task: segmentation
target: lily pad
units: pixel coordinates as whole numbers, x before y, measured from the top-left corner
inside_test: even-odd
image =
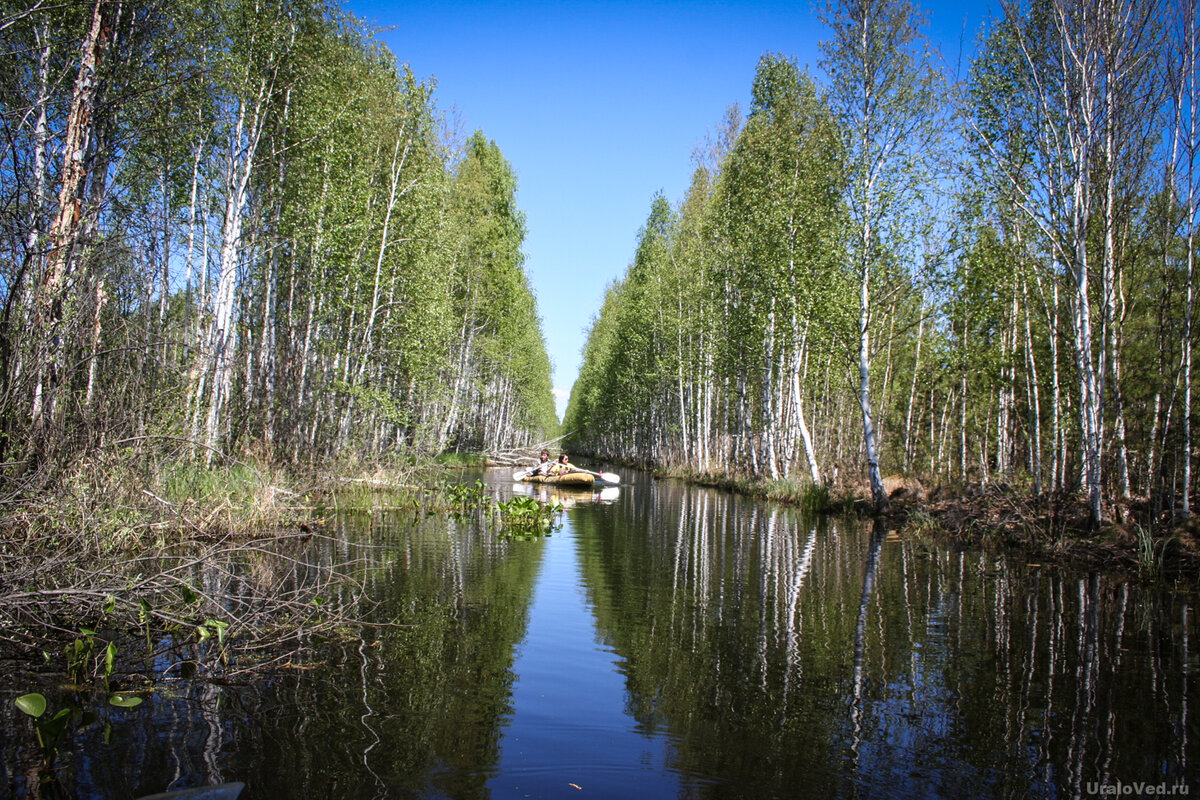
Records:
[[[132,708],[140,705],[143,701],[143,697],[115,694],[109,698],[109,704],[117,707],[126,708]]]

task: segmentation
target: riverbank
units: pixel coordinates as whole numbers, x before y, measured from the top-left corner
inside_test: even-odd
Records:
[[[910,533],[937,536],[958,546],[997,546],[1021,552],[1025,558],[1079,565],[1154,580],[1177,580],[1193,583],[1200,579],[1200,520],[1194,517],[1184,520],[1152,520],[1146,501],[1137,499],[1109,504],[1105,522],[1097,531],[1090,530],[1088,508],[1083,497],[1067,492],[1045,493],[1036,497],[1003,485],[971,485],[960,490],[936,489],[926,493],[906,493],[893,499],[893,507],[886,516]]]
[[[239,634],[240,669],[256,669],[262,660],[250,651],[266,652],[303,630],[303,641],[330,635],[358,618],[360,599],[346,571],[333,566],[318,584],[281,590],[273,567],[260,569],[261,582],[245,586],[244,611],[232,611],[206,592],[205,583],[240,573],[236,562],[301,552],[306,539],[324,535],[324,524],[338,510],[406,507],[417,514],[446,505],[456,469],[481,465],[473,457],[371,464],[349,462],[289,470],[263,463],[232,460],[212,466],[167,459],[152,465],[134,459],[102,455],[79,464],[54,490],[6,502],[0,525],[0,657],[23,659],[111,642],[80,633],[86,630],[192,630],[197,644],[218,633],[222,646],[209,668],[228,672],[235,649],[226,645],[226,631]],[[890,531],[961,547],[1005,548],[1031,561],[1083,565],[1143,579],[1194,582],[1200,577],[1199,523],[1149,523],[1146,503],[1132,502],[1109,507],[1110,523],[1090,534],[1083,500],[1067,493],[1035,496],[1001,485],[926,488],[914,479],[887,478],[891,509],[880,520]],[[826,488],[799,481],[763,481],[660,470],[654,476],[722,488],[819,513],[873,516],[865,487]]]
[[[129,691],[147,689],[157,679],[143,651],[158,652],[160,641],[179,651],[166,660],[221,680],[266,669],[299,667],[321,645],[354,628],[373,602],[358,584],[354,563],[311,564],[306,560],[313,538],[332,536],[326,525],[337,511],[391,507],[426,511],[446,506],[443,489],[460,460],[445,465],[433,460],[373,464],[343,463],[291,470],[260,462],[230,459],[213,465],[165,458],[152,462],[125,454],[101,453],[79,462],[50,489],[7,498],[0,511],[0,661],[25,674],[68,675],[78,684],[97,682]]]
[[[890,529],[906,535],[932,538],[959,547],[1000,547],[1021,553],[1027,559],[1117,571],[1135,578],[1200,581],[1200,519],[1194,516],[1186,520],[1154,520],[1146,500],[1134,499],[1108,505],[1105,524],[1097,531],[1090,530],[1088,511],[1084,498],[1068,491],[1036,495],[998,483],[928,488],[916,479],[892,476],[884,480],[891,507],[880,519]],[[868,486],[824,487],[800,480],[771,480],[701,473],[685,470],[654,470],[653,475],[732,491],[825,514],[853,513],[864,517],[875,516]]]

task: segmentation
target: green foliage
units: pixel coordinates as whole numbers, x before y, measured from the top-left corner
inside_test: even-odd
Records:
[[[450,314],[457,338],[445,377],[451,396],[441,446],[452,440],[458,445],[483,450],[499,448],[498,432],[510,437],[516,430],[542,437],[556,427],[548,360],[534,297],[523,270],[524,256],[521,250],[526,232],[524,215],[516,207],[516,179],[511,166],[494,143],[477,130],[469,139],[450,186],[448,231],[453,263],[453,307]],[[507,408],[507,396],[514,397],[516,412],[490,426],[485,415],[463,413],[463,408]]]
[[[477,479],[473,484],[445,484],[440,488],[440,492],[444,497],[446,503],[455,514],[464,515],[481,508],[490,507],[492,499],[483,482]]]
[[[114,28],[97,64],[101,95],[86,123],[91,143],[83,169],[105,176],[81,202],[79,225],[88,228],[62,297],[61,384],[69,395],[37,448],[59,464],[103,441],[195,441],[187,455],[205,462],[252,450],[265,460],[310,462],[334,456],[372,458],[401,451],[441,452],[451,440],[485,448],[537,440],[557,425],[541,323],[523,268],[524,216],[516,206],[516,176],[496,145],[477,132],[460,155],[447,149],[432,82],[418,78],[352,17],[327,3],[230,0],[207,4],[183,0],[105,19]],[[18,461],[35,446],[27,418],[37,390],[29,360],[46,351],[45,332],[25,333],[36,318],[33,294],[47,267],[47,234],[58,217],[54,181],[91,6],[59,5],[22,12],[0,34],[13,63],[0,83],[15,168],[0,175],[0,193],[7,201],[4,246],[37,254],[1,267],[7,310],[2,319],[0,446]],[[475,339],[464,349],[464,325]]]
[[[47,706],[46,698],[41,693],[29,693],[16,698],[14,702],[18,709],[30,716],[36,719],[40,717],[45,713]]]
[[[34,726],[39,745],[42,749],[44,766],[48,768],[52,766],[68,728],[72,712],[70,708],[61,709],[47,719],[42,719],[48,708],[47,699],[40,693],[28,693],[13,700],[16,707],[34,720]]]
[[[813,354],[827,358],[848,322],[834,296],[850,292],[840,271],[843,212],[841,201],[841,140],[830,113],[811,80],[801,75],[792,59],[764,55],[755,78],[753,111],[732,142],[715,178],[705,168],[697,169],[688,197],[677,214],[662,196],[654,199],[626,277],[610,288],[589,333],[579,378],[573,389],[564,427],[572,432],[573,446],[640,463],[662,465],[701,461],[698,455],[731,446],[717,455],[726,465],[762,474],[772,469],[763,450],[746,448],[751,436],[774,437],[773,449],[795,448],[797,406],[780,401],[779,391]]]
[[[216,640],[215,649],[210,650],[210,655],[223,662],[228,661],[228,654],[226,648],[228,623],[222,620],[208,618],[195,627],[198,642],[202,645],[209,642],[209,639],[215,636]],[[316,601],[320,600],[319,596]]]
[[[1139,524],[1135,524],[1134,528],[1137,535],[1137,544],[1136,553],[1139,573],[1144,577],[1151,578],[1159,578],[1163,573],[1164,563],[1168,552],[1171,547],[1178,544],[1178,537],[1174,534],[1163,536],[1156,535],[1154,531]]]
[[[500,522],[500,534],[502,538],[512,539],[537,537],[550,534],[562,524],[556,519],[563,510],[562,505],[555,503],[546,503],[527,495],[515,495],[508,500],[498,502],[496,506]]]
[[[476,453],[454,452],[445,452],[436,456],[434,460],[436,464],[446,467],[453,468],[462,468],[481,467],[485,466],[485,461],[483,457]]]
[[[82,683],[91,675],[92,665],[92,658],[95,648],[95,640],[96,632],[89,628],[80,628],[79,635],[67,647],[65,653],[68,678],[75,683]]]

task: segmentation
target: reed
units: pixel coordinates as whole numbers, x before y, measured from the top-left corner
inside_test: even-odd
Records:
[[[1159,578],[1163,573],[1166,556],[1170,547],[1178,541],[1177,535],[1173,534],[1162,537],[1155,537],[1152,531],[1144,526],[1135,524],[1135,529],[1137,537],[1137,559],[1139,572],[1143,577],[1152,578]]]

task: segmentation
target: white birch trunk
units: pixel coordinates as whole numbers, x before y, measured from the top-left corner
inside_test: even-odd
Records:
[[[807,423],[803,405],[802,382],[798,356],[794,361],[794,366],[792,372],[792,402],[796,417],[796,424],[808,467],[810,478],[815,486],[823,485],[816,457],[811,434]]]
[[[858,399],[862,415],[863,431],[863,440],[873,500],[877,510],[882,511],[888,507],[888,499],[882,482],[875,428],[870,396],[870,292],[869,288],[870,270],[866,263],[861,269],[858,365],[859,384]],[[868,225],[866,253],[870,251],[870,229]]]
[[[1025,281],[1022,280],[1022,293],[1025,299],[1024,306],[1024,321],[1026,345],[1025,350],[1029,388],[1027,392],[1031,406],[1032,439],[1030,443],[1031,459],[1031,470],[1033,481],[1033,492],[1035,496],[1041,494],[1042,488],[1041,436],[1040,385],[1033,345],[1034,341],[1032,332],[1031,319]]]
[[[904,471],[907,473],[911,467],[913,454],[912,434],[913,430],[913,417],[916,398],[917,383],[920,370],[921,355],[925,317],[925,301],[923,296],[920,312],[912,378],[906,413],[904,439]]]
[[[1189,103],[1188,108],[1186,146],[1186,177],[1187,183],[1185,195],[1187,235],[1185,313],[1182,348],[1183,396],[1183,409],[1181,417],[1183,440],[1183,482],[1181,502],[1181,513],[1185,518],[1190,516],[1190,492],[1192,477],[1192,442],[1191,419],[1192,395],[1192,341],[1197,211],[1196,161],[1200,147],[1200,118],[1197,58],[1197,49],[1200,45],[1196,3],[1185,3],[1185,73],[1181,82],[1185,87]]]
[[[249,200],[249,186],[258,145],[264,123],[269,87],[267,80],[260,83],[252,109],[248,110],[244,101],[239,100],[237,120],[230,141],[230,150],[226,167],[226,192],[220,253],[220,271],[213,299],[212,320],[208,341],[209,398],[204,429],[205,459],[210,462],[219,445],[225,407],[232,379],[231,367],[236,338],[235,322],[236,292],[240,262],[244,218]]]
[[[763,369],[762,388],[762,409],[761,413],[763,434],[763,448],[767,463],[767,472],[770,479],[774,480],[779,477],[779,472],[776,448],[776,435],[777,425],[773,383],[776,337],[775,301],[772,296],[768,318],[768,331]]]

